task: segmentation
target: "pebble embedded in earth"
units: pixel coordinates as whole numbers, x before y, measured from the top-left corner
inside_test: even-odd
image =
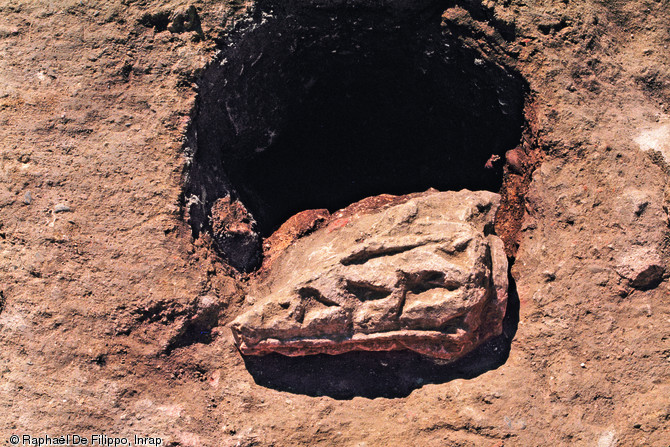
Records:
[[[648,289],[657,286],[661,280],[665,270],[661,256],[656,250],[644,247],[637,247],[622,255],[616,267],[616,272],[621,276],[627,279],[631,286],[640,289]]]
[[[71,209],[68,205],[60,203],[58,204],[56,204],[53,211],[55,212],[53,213],[58,213],[67,212],[71,211]]]
[[[517,148],[507,151],[505,155],[506,160],[510,169],[514,173],[519,174],[523,173],[524,167],[524,163],[525,155],[523,151]]]

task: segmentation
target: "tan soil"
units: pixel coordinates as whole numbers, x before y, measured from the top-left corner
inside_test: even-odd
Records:
[[[483,2],[491,20],[466,13],[476,2],[464,1],[445,16],[455,24],[474,31],[462,39],[485,52],[498,45],[529,82],[533,95],[534,142],[528,150],[541,150],[544,161],[532,175],[522,227],[510,230],[520,243],[512,272],[519,294],[518,325],[507,361],[489,368],[444,372],[391,397],[356,396],[346,399],[281,390],[257,384],[234,347],[226,324],[241,312],[245,281],[215,257],[204,237],[195,242],[181,216],[182,140],[196,93],[193,82],[217,49],[212,39],[222,33],[233,10],[244,14],[237,1],[197,1],[205,40],[196,32],[158,32],[138,22],[147,11],[173,11],[185,3],[166,1],[3,0],[0,7],[0,439],[7,446],[10,434],[154,435],[175,446],[441,446],[670,445],[670,296],[667,277],[651,290],[635,290],[614,269],[631,247],[642,246],[659,252],[668,266],[667,168],[661,155],[640,151],[651,146],[670,154],[670,49],[670,4],[667,0],[597,1],[512,0]],[[517,38],[509,42],[496,38],[495,23],[516,23]],[[220,326],[207,335],[202,332],[220,312]],[[376,380],[362,369],[361,383]],[[327,381],[332,376],[325,367],[320,372]],[[58,204],[68,205],[69,211],[55,211]]]

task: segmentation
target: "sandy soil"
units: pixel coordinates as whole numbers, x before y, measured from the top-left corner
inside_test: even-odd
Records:
[[[477,358],[454,366],[428,365],[417,357],[353,356],[342,361],[319,359],[287,364],[278,358],[244,363],[224,326],[244,308],[244,278],[222,263],[203,240],[194,241],[180,209],[184,163],[182,140],[195,99],[198,74],[217,51],[215,41],[245,8],[236,1],[195,1],[204,33],[159,31],[140,22],[146,12],[173,11],[186,4],[166,1],[2,0],[0,8],[0,442],[10,446],[10,435],[156,436],[172,446],[555,446],[670,446],[670,296],[667,276],[646,290],[635,289],[621,273],[629,264],[659,257],[666,266],[669,258],[667,170],[663,155],[670,160],[670,3],[666,0],[602,1],[507,0],[483,2],[489,18],[468,15],[475,2],[464,1],[449,16],[455,26],[477,31],[461,38],[482,51],[499,44],[533,91],[534,147],[543,154],[543,162],[532,175],[513,275],[518,291],[518,321],[509,322],[510,352],[489,362]],[[516,24],[515,39],[496,39],[499,24]]]

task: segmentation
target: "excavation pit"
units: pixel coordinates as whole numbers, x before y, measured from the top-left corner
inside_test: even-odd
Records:
[[[502,64],[495,54],[486,55],[467,45],[443,23],[441,2],[427,2],[408,7],[394,1],[375,7],[363,2],[317,4],[261,2],[229,35],[215,61],[206,69],[199,84],[199,96],[188,137],[187,152],[191,158],[185,190],[186,211],[195,236],[212,230],[212,208],[216,200],[227,196],[249,212],[243,219],[257,238],[233,238],[218,247],[221,255],[240,271],[253,271],[261,261],[261,242],[293,214],[307,209],[326,208],[332,212],[362,198],[383,193],[399,195],[434,188],[441,190],[501,190],[504,162],[487,163],[519,145],[524,127],[524,101],[527,86],[520,76]]]

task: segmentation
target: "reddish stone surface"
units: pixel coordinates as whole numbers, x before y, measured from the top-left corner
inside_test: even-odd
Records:
[[[328,226],[316,231],[309,237],[294,241],[263,275],[257,276],[247,299],[255,304],[250,310],[236,319],[231,326],[238,347],[244,355],[262,355],[274,352],[290,356],[301,356],[321,353],[338,354],[354,350],[363,351],[411,350],[434,358],[455,360],[476,348],[481,342],[500,334],[507,301],[507,262],[502,241],[498,237],[484,233],[491,225],[500,198],[497,194],[480,191],[441,192],[430,190],[424,193],[396,197],[385,195],[367,198],[334,214]],[[315,210],[295,216],[287,223],[286,228],[295,228],[298,222],[309,223],[324,214]],[[285,229],[278,234],[298,234]]]
[[[292,216],[263,242],[263,265],[257,274],[263,276],[280,254],[298,240],[323,227],[327,227],[326,231],[331,232],[347,224],[351,221],[362,215],[381,211],[391,206],[401,204],[423,193],[414,193],[400,196],[384,194],[365,198],[331,214],[327,209],[315,209],[302,211]],[[426,192],[437,191],[431,188]]]
[[[303,211],[291,217],[276,231],[263,242],[263,260],[262,269],[267,270],[281,252],[282,252],[298,239],[322,227],[331,215],[327,209],[316,209]]]
[[[522,149],[516,148],[506,152],[505,157],[510,171],[516,174],[523,174],[526,156]]]
[[[433,187],[424,192],[414,193],[399,196],[388,194],[383,194],[364,198],[344,208],[333,213],[329,222],[329,224],[341,219],[352,219],[365,214],[369,214],[379,212],[392,206],[404,203],[423,194],[431,192],[438,192]]]

